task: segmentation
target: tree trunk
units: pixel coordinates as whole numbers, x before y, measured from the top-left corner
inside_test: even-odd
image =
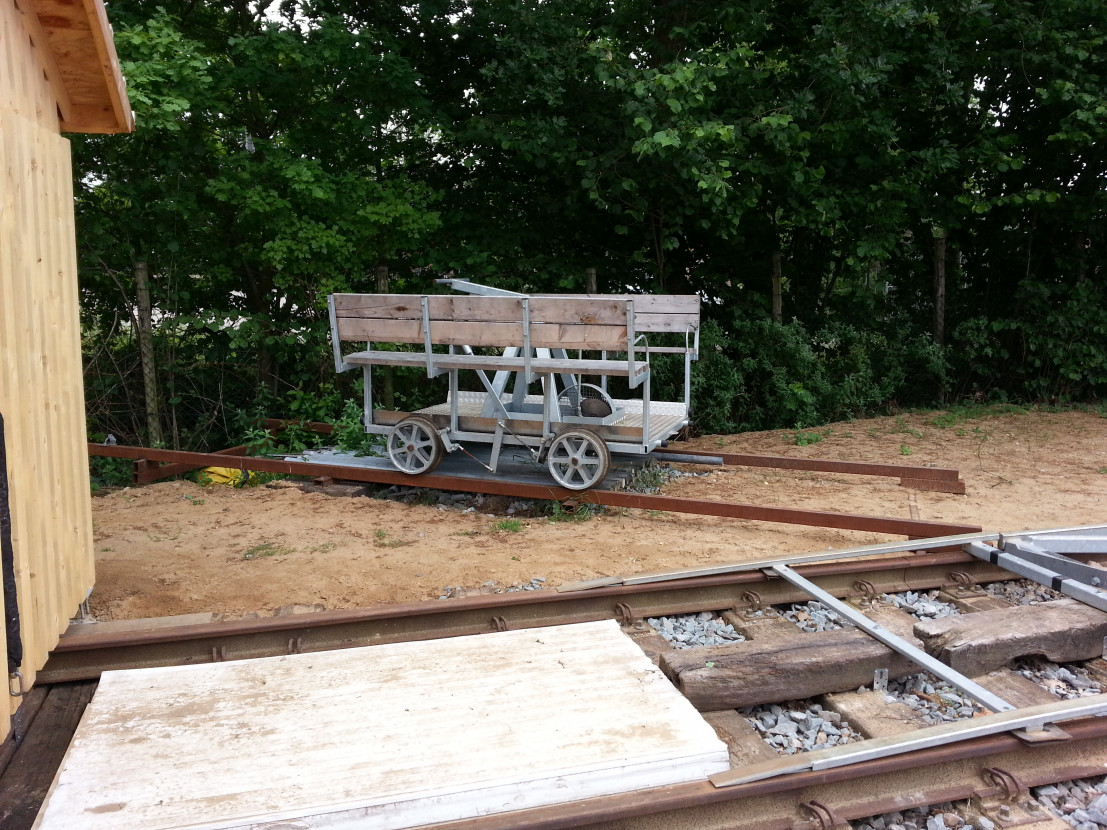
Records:
[[[777,323],[782,323],[782,273],[781,254],[779,251],[772,254],[772,320]]]
[[[380,398],[382,407],[389,410],[395,409],[394,382],[393,366],[381,366],[379,369],[381,380]],[[379,294],[386,294],[389,290],[389,270],[387,265],[377,265],[376,270],[376,289]]]
[[[149,289],[149,272],[148,263],[144,260],[138,260],[133,263],[133,272],[137,302],[138,337],[144,388],[146,420],[149,445],[154,446],[161,446],[164,442],[158,410],[157,374],[152,333],[152,308]]]
[[[944,337],[946,294],[947,246],[947,235],[945,230],[941,228],[936,228],[934,240],[934,305],[933,328],[933,340],[939,346],[944,345]]]
[[[586,293],[591,294],[598,294],[597,272],[596,269],[591,267],[586,269],[586,278],[587,280]]]

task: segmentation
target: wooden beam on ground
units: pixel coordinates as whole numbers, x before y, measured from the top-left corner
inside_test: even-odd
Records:
[[[26,830],[32,826],[53,777],[53,772],[58,769],[67,750],[73,733],[96,689],[97,681],[82,681],[52,686],[25,739],[17,748],[0,781],[0,825],[7,830]]]
[[[1107,614],[1073,599],[1064,599],[1035,605],[1019,606],[952,617],[921,621],[915,625],[914,632],[923,641],[927,652],[963,674],[976,677],[999,668],[1021,656],[1040,655],[1054,662],[1064,662],[1101,657],[1107,630]]]
[[[712,647],[683,650],[661,655],[660,667],[697,709],[707,712],[804,698],[830,692],[842,692],[872,683],[876,669],[888,669],[891,679],[918,672],[918,668],[912,661],[878,642],[860,629],[851,628],[801,634],[791,639],[753,640]]]

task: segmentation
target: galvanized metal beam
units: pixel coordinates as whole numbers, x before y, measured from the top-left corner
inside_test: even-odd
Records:
[[[1107,591],[1058,572],[1021,555],[1022,547],[1007,543],[1002,550],[980,543],[975,542],[965,546],[966,550],[977,557],[1071,597],[1100,610],[1107,611]],[[1065,568],[1073,574],[1077,569],[1070,567]],[[1040,554],[1045,551],[1033,551]]]
[[[558,591],[575,591],[615,585],[634,585],[695,578],[722,574],[764,570],[778,564],[795,565],[844,559],[854,559],[900,552],[946,550],[976,541],[981,542],[994,541],[1000,538],[999,533],[971,533],[892,543],[884,543],[764,559],[757,559],[711,566],[629,575],[602,577],[565,584],[557,587]]]
[[[1015,730],[1040,731],[1048,724],[1107,713],[1107,694],[1093,697],[1059,701],[984,715],[967,720],[941,724],[903,734],[857,742],[765,762],[711,776],[712,783],[720,788],[807,770],[818,771],[880,759]]]
[[[928,672],[952,685],[993,712],[1012,711],[1015,707],[967,677],[871,620],[858,610],[842,602],[799,574],[787,565],[779,564],[767,569],[807,592],[813,598],[846,619],[886,646],[907,657]]]
[[[696,454],[705,458],[716,459],[729,466],[742,466],[865,475],[955,481],[959,480],[959,470],[953,469],[825,459],[811,459],[780,456],[749,454],[704,452]],[[675,453],[687,454],[689,450],[659,448],[653,452],[660,454]]]

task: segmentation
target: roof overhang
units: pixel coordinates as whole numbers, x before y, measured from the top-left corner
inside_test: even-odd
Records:
[[[61,131],[79,133],[117,133],[134,131],[134,121],[103,0],[15,0],[15,6],[21,12],[30,40],[41,55],[43,71],[52,87],[57,101]]]

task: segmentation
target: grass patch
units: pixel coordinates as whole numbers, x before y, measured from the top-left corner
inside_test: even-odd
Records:
[[[375,545],[379,547],[390,548],[395,548],[410,545],[411,542],[404,540],[390,538],[389,533],[382,529],[378,529],[375,533]]]
[[[242,560],[251,560],[255,559],[289,555],[295,552],[292,548],[285,546],[277,545],[271,542],[264,542],[247,549],[242,556]]]
[[[940,428],[945,429],[951,427],[968,420],[974,420],[994,418],[1010,414],[1028,414],[1030,410],[1025,407],[1009,403],[989,404],[982,404],[975,403],[950,407],[947,411],[939,413],[927,419],[926,422]]]
[[[793,433],[782,433],[782,440],[786,443],[798,446],[807,446],[821,442],[826,435],[829,434],[829,429],[821,432],[802,430],[797,430]]]
[[[547,518],[550,523],[557,523],[561,522],[578,523],[588,521],[600,513],[601,509],[599,506],[589,503],[578,504],[571,509],[567,509],[563,504],[557,501],[550,501]]]
[[[524,530],[525,526],[522,520],[515,518],[505,518],[492,525],[492,530],[495,532],[518,533]]]
[[[905,421],[903,417],[897,417],[895,423],[895,427],[890,431],[894,434],[906,434],[918,439],[924,437],[922,432],[908,425]]]
[[[627,489],[634,492],[653,493],[659,492],[662,486],[669,481],[670,468],[666,465],[651,460],[634,468],[627,484]]]

